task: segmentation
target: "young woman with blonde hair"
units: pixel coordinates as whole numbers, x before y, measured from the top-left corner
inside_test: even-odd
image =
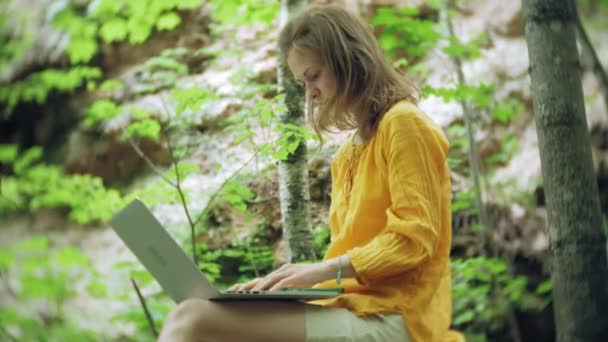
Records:
[[[448,143],[441,130],[416,106],[416,89],[395,71],[383,55],[369,26],[358,17],[338,5],[318,5],[306,9],[286,25],[280,35],[281,50],[287,54],[281,57],[305,90],[310,110],[308,120],[317,133],[334,130],[356,130],[351,138],[340,147],[332,163],[332,200],[329,217],[331,241],[323,261],[310,264],[287,264],[266,276],[232,287],[236,290],[278,290],[288,287],[344,288],[345,293],[334,298],[307,302],[214,302],[198,299],[190,299],[180,303],[167,319],[160,337],[161,341],[288,341],[292,342],[319,341],[447,342],[464,340],[461,335],[449,330],[452,311],[451,282],[449,256],[451,243],[450,178],[446,161]]]

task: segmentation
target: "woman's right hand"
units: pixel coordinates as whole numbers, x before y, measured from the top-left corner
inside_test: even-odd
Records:
[[[231,291],[248,291],[253,289],[259,282],[263,280],[263,278],[254,278],[254,279],[242,284],[236,284],[232,286],[227,290]]]

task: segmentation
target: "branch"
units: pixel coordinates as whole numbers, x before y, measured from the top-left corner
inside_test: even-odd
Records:
[[[481,223],[484,227],[482,238],[481,252],[488,256],[488,251],[492,256],[497,254],[492,243],[488,237],[489,222],[485,206],[484,206],[480,181],[479,162],[478,158],[479,154],[476,150],[476,146],[473,134],[472,119],[472,112],[468,102],[463,99],[461,103],[465,116],[465,122],[469,144],[469,162],[471,165],[471,171],[474,181],[476,205],[479,211],[480,219]],[[514,313],[513,306],[509,305],[507,309],[507,320],[511,330],[512,338],[514,342],[522,342],[519,326]],[[459,85],[465,85],[466,83],[462,69],[462,62],[459,57],[451,56],[456,68]],[[455,37],[453,26],[447,9],[454,6],[454,0],[449,0],[446,5],[445,11],[445,18],[450,37]]]
[[[192,255],[194,263],[198,266],[198,255],[196,251],[196,243],[195,228],[196,222],[193,222],[188,208],[186,199],[183,190],[181,186],[181,179],[180,179],[178,163],[174,155],[174,152],[171,143],[170,139],[166,131],[166,127],[163,125],[161,125],[161,132],[165,138],[166,144],[170,155],[171,161],[175,171],[176,179],[176,184],[173,185],[177,190],[179,194],[187,219],[189,223],[190,227],[192,250]],[[161,99],[161,103],[168,115],[170,112],[167,105],[165,100],[164,95],[161,94],[160,99]]]
[[[578,11],[576,4],[573,3],[573,6],[575,14],[575,22],[578,35],[582,49],[591,57],[592,69],[599,83],[601,92],[603,96],[606,113],[608,116],[608,77],[594,48],[585,30]]]
[[[130,278],[132,284],[136,292],[141,305],[146,317],[149,326],[155,338],[158,338],[158,333],[154,322],[151,315],[144,298],[141,293],[139,288],[137,284],[133,278]]]
[[[206,215],[210,207],[210,205],[220,192],[223,187],[239,173],[252,161],[260,154],[261,150],[262,149],[258,149],[247,161],[243,163],[243,165],[227,178],[223,182],[218,189],[210,198],[202,212],[195,221],[195,225]]]
[[[132,147],[139,156],[151,167],[154,172],[158,175],[166,182],[172,186],[176,186],[175,185],[172,181],[165,177],[163,170],[162,170],[155,165],[153,161],[151,161],[139,147],[133,140],[129,138],[127,140]]]
[[[472,125],[473,117],[468,101],[462,99],[460,103],[463,109],[469,145],[468,153],[475,190],[475,195],[476,205],[480,215],[481,224],[487,229],[489,225],[485,208],[483,204],[481,184],[480,183],[480,177],[478,155],[474,138]],[[462,60],[458,57],[452,56],[451,58],[456,67],[457,76],[459,85],[466,85],[466,81],[462,69]],[[445,18],[450,37],[455,37],[453,26],[446,7],[445,12]],[[482,251],[486,250],[486,244],[485,239],[482,242]],[[453,6],[453,0],[450,0],[448,6]]]

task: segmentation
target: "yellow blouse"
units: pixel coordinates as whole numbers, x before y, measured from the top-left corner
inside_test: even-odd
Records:
[[[348,308],[358,315],[387,312],[398,312],[403,315],[412,342],[444,342],[465,340],[460,333],[449,331],[452,312],[451,281],[449,258],[451,243],[450,177],[446,161],[448,143],[440,128],[411,102],[402,101],[393,106],[383,117],[374,136],[365,144],[356,145],[350,140],[339,148],[332,163],[332,199],[329,218],[332,239],[324,259],[330,259],[347,253],[359,277],[342,280],[341,286],[346,292],[335,298],[309,302],[318,305]],[[335,279],[315,285],[320,288],[336,287]]]

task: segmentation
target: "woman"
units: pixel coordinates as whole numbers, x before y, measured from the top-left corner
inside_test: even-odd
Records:
[[[462,335],[448,330],[451,320],[451,295],[449,261],[451,238],[450,183],[446,159],[448,144],[440,129],[416,107],[415,90],[385,59],[368,25],[338,5],[322,5],[308,8],[285,26],[280,35],[281,50],[294,77],[304,86],[309,108],[316,108],[308,117],[317,134],[334,129],[357,131],[338,151],[332,163],[332,201],[330,211],[331,242],[323,262],[308,264],[288,264],[264,277],[232,288],[236,290],[277,290],[287,287],[343,287],[346,293],[334,298],[301,303],[245,302],[217,303],[193,298],[180,304],[167,319],[160,340],[167,341],[386,341],[442,342],[462,340]]]

